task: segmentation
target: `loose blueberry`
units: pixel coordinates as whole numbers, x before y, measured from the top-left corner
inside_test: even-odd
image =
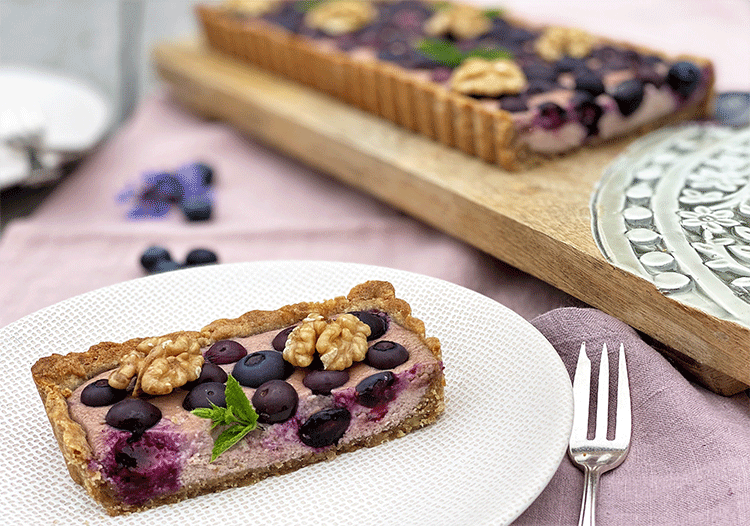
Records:
[[[349,313],[355,316],[361,321],[369,326],[371,330],[371,334],[367,338],[368,341],[374,340],[381,337],[388,329],[388,319],[385,313],[378,311],[357,311]]]
[[[576,78],[576,90],[586,91],[595,97],[605,92],[605,87],[600,76],[592,72],[580,73]]]
[[[542,128],[552,130],[559,128],[567,121],[567,115],[564,109],[555,103],[547,102],[539,106],[539,123]]]
[[[693,63],[686,61],[681,61],[672,65],[669,70],[666,78],[667,84],[681,96],[686,97],[693,93],[700,81],[701,75],[700,69]]]
[[[277,334],[272,341],[272,346],[276,351],[283,352],[289,335],[294,329],[297,326],[291,326],[284,329]]]
[[[110,386],[107,379],[103,378],[91,383],[84,388],[81,393],[81,401],[84,405],[92,407],[99,407],[111,405],[124,399],[127,393],[125,389],[115,389]]]
[[[635,112],[642,102],[644,95],[644,86],[642,81],[636,79],[632,79],[623,82],[614,89],[612,95],[622,115],[627,117]]]
[[[289,377],[295,368],[283,359],[282,353],[272,350],[255,352],[250,354],[236,363],[233,369],[232,374],[238,381],[242,385],[253,388],[257,388],[262,384],[270,380],[277,379],[283,380]]]
[[[127,398],[114,404],[108,411],[105,417],[105,422],[109,425],[115,428],[133,433],[129,441],[138,441],[145,431],[158,423],[162,416],[161,412],[158,407],[144,400],[137,398]]]
[[[366,407],[372,408],[382,403],[389,401],[393,399],[394,394],[391,388],[395,382],[395,376],[389,370],[384,372],[376,373],[362,380],[355,388],[355,395],[357,402]]]
[[[221,407],[227,407],[226,403],[225,392],[226,387],[224,383],[216,382],[204,382],[194,387],[187,395],[184,400],[182,405],[185,410],[190,411],[197,408],[210,408],[214,405]]]
[[[142,253],[140,260],[142,267],[150,273],[160,261],[172,261],[171,255],[166,248],[159,246],[151,246]]]
[[[186,266],[194,266],[218,263],[218,256],[212,251],[207,249],[199,248],[190,251],[187,255],[185,262]]]
[[[409,353],[405,347],[398,343],[385,340],[381,340],[371,345],[366,354],[365,363],[375,368],[383,370],[394,368],[406,362],[409,358]]]
[[[212,203],[208,196],[203,195],[199,195],[185,199],[181,204],[182,211],[187,219],[191,221],[197,221],[210,220],[212,213]]]
[[[236,362],[246,356],[248,352],[244,346],[238,342],[231,340],[220,340],[213,344],[204,354],[204,358],[210,362],[219,365],[232,363]]]
[[[253,406],[258,413],[258,421],[262,423],[268,423],[270,424],[283,422],[294,416],[298,403],[298,395],[293,386],[285,381],[276,379],[266,382],[258,387],[252,397],[251,402]]]
[[[323,448],[337,443],[344,434],[348,428],[351,420],[351,414],[346,408],[328,408],[313,414],[300,426],[299,433],[299,437],[304,444],[315,448]]]
[[[163,200],[175,204],[180,202],[184,198],[185,190],[180,181],[174,176],[170,174],[166,174],[158,179],[155,184],[154,189],[157,199]]]
[[[198,175],[202,185],[205,186],[209,186],[213,185],[214,181],[214,170],[208,165],[204,163],[194,163],[192,166],[194,170]]]
[[[201,383],[212,382],[225,383],[228,378],[226,371],[217,365],[209,361],[205,361],[202,367],[200,375],[196,380],[189,382],[182,386],[182,388],[189,391]]]
[[[303,385],[311,390],[314,394],[325,395],[330,395],[332,390],[345,384],[349,379],[349,373],[345,370],[340,371],[324,370],[314,370],[307,373],[303,380]]]
[[[149,271],[153,274],[156,274],[171,271],[179,269],[183,267],[178,263],[173,261],[162,260],[157,262],[153,268]]]

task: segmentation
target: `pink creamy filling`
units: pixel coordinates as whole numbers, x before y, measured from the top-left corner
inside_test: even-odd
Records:
[[[393,400],[369,409],[356,402],[355,387],[363,379],[379,371],[363,363],[358,363],[349,368],[350,378],[346,384],[332,391],[332,395],[315,395],[301,383],[307,371],[298,367],[287,380],[299,393],[299,402],[296,415],[285,422],[274,424],[261,424],[244,439],[213,462],[209,464],[214,439],[222,430],[210,431],[210,421],[196,417],[181,407],[187,391],[179,389],[168,395],[147,399],[162,411],[162,419],[136,442],[128,443],[129,433],[109,427],[104,420],[109,407],[90,407],[81,403],[80,394],[84,386],[110,373],[103,373],[77,389],[68,399],[70,414],[86,431],[93,453],[90,469],[100,471],[123,501],[130,504],[138,504],[160,495],[173,493],[186,486],[198,485],[204,480],[220,478],[232,474],[276,465],[318,451],[302,443],[298,435],[299,427],[314,413],[326,408],[343,407],[351,411],[352,421],[338,444],[351,443],[396,426],[413,411],[424,395],[431,380],[441,372],[442,365],[416,335],[391,322],[388,331],[380,338],[401,343],[410,353],[409,361],[391,370],[396,379],[392,388]],[[271,342],[278,330],[238,339],[250,352],[272,349]],[[249,400],[256,390],[244,387]],[[234,364],[221,365],[230,374]]]

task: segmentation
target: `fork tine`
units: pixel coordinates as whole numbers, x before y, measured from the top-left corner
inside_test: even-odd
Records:
[[[585,341],[581,346],[573,382],[574,404],[573,424],[572,428],[571,441],[579,441],[587,439],[588,422],[589,412],[590,380],[591,363],[586,354]]]
[[[619,352],[618,387],[616,418],[616,428],[614,441],[617,446],[626,447],[630,440],[632,423],[631,408],[631,403],[628,376],[624,350],[624,345],[621,344]]]
[[[603,344],[602,353],[600,359],[600,366],[598,384],[596,421],[595,437],[606,438],[608,422],[609,406],[609,358],[606,343]]]

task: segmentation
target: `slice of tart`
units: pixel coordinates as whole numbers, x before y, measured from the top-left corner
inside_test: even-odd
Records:
[[[138,511],[237,486],[246,485],[360,448],[374,446],[434,422],[444,409],[443,391],[444,379],[439,340],[425,336],[424,324],[412,316],[409,304],[396,297],[391,283],[372,281],[355,286],[347,296],[316,303],[299,303],[271,311],[250,311],[235,319],[220,319],[197,331],[184,331],[157,337],[131,339],[123,343],[102,342],[81,353],[57,354],[40,359],[31,370],[70,474],[112,515]]]
[[[228,0],[221,3],[200,5],[197,11],[210,47],[217,51],[306,84],[406,128],[509,170],[518,170],[585,147],[626,136],[640,134],[666,124],[708,116],[713,95],[714,71],[710,60],[689,56],[669,56],[658,51],[596,35],[576,28],[540,25],[516,18],[501,9],[485,10],[459,3],[418,0],[353,1],[349,0]]]

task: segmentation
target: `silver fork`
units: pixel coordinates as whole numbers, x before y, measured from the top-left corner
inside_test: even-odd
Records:
[[[574,410],[573,423],[568,452],[571,459],[584,473],[584,489],[578,526],[595,526],[595,511],[599,479],[602,474],[617,467],[623,462],[629,451],[631,435],[631,403],[624,347],[621,343],[619,354],[619,361],[615,434],[612,440],[607,439],[609,390],[609,362],[606,343],[603,347],[601,358],[598,385],[595,433],[593,439],[588,439],[589,404],[591,376],[591,363],[586,354],[585,343],[582,343],[573,383],[574,399]]]

